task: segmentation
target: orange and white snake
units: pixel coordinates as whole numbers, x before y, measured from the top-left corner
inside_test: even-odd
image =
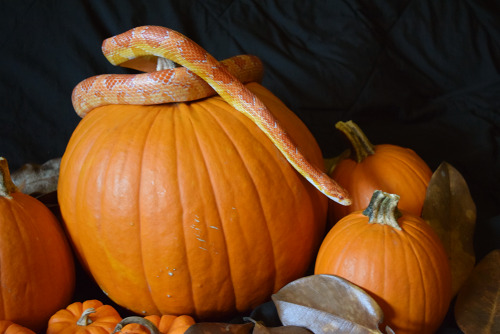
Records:
[[[347,192],[332,179],[320,168],[311,164],[301,152],[274,116],[267,108],[242,82],[258,80],[262,72],[262,65],[256,57],[248,56],[234,57],[228,60],[219,62],[200,46],[185,36],[168,28],[156,26],[141,26],[105,40],[102,47],[104,55],[112,64],[143,69],[147,67],[147,62],[134,64],[134,60],[160,57],[174,62],[183,67],[132,75],[101,75],[90,78],[77,85],[73,91],[72,99],[75,110],[82,117],[95,107],[110,104],[154,104],[197,99],[217,93],[230,105],[250,118],[268,137],[281,152],[293,167],[321,192],[331,199],[343,205],[351,204]],[[251,64],[248,70],[241,72],[247,62]]]

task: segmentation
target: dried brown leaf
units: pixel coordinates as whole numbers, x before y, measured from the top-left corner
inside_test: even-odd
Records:
[[[11,174],[12,180],[21,192],[35,197],[56,191],[59,174],[59,169],[61,158],[54,158],[40,165],[31,163],[26,164]]]
[[[189,327],[185,334],[245,334],[251,334],[254,327],[254,323],[238,324],[223,323],[209,322],[199,322],[201,323],[196,323]]]
[[[377,328],[383,319],[383,312],[379,306],[364,290],[342,278],[332,275],[313,275],[299,279],[288,284],[275,294],[272,297],[278,311],[279,317],[284,325],[304,327],[315,333],[383,333]]]
[[[266,327],[262,325],[256,325],[253,330],[252,334],[282,334],[280,333],[287,334],[311,334],[312,332],[305,328],[296,326],[288,326],[270,327]]]
[[[474,267],[475,263],[475,255],[473,245],[473,238],[476,219],[476,207],[469,190],[467,183],[460,173],[450,164],[443,162],[436,170],[433,174],[427,189],[426,198],[423,205],[422,218],[430,224],[438,235],[442,242],[447,252],[450,262],[452,273],[452,290],[454,296],[467,278]]]
[[[312,332],[305,328],[296,326],[286,326],[268,327],[261,323],[250,318],[245,318],[244,320],[250,321],[255,324],[252,334],[282,334],[280,333],[289,334],[311,334]]]
[[[472,272],[470,276],[458,293],[454,311],[456,321],[460,329],[466,334],[500,333],[500,248],[491,252],[481,260]]]

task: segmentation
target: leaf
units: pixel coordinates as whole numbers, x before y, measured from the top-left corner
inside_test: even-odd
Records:
[[[283,325],[304,327],[315,333],[383,333],[377,328],[383,319],[383,312],[377,303],[361,288],[340,277],[332,275],[312,275],[291,282],[271,297],[276,306]]]
[[[465,334],[496,333],[500,333],[500,249],[496,249],[485,256],[474,269],[471,275],[460,290],[457,297],[454,310],[456,321],[459,327]]]
[[[282,325],[278,315],[276,307],[272,300],[259,305],[255,309],[254,308],[248,317],[265,324],[270,327],[277,327]]]
[[[245,317],[244,320],[254,322],[254,328],[251,334],[279,334],[283,333],[288,334],[311,334],[311,331],[305,328],[297,326],[285,326],[267,327],[260,322],[255,320],[251,318]]]
[[[57,188],[59,174],[59,170],[61,158],[54,158],[42,164],[42,165],[30,163],[24,165],[13,173],[11,175],[12,180],[21,192],[35,197],[49,193],[54,192]]]
[[[270,327],[266,327],[260,324],[255,326],[253,331],[252,334],[282,334],[280,333],[289,334],[311,334],[312,332],[305,328],[297,326],[288,326]]]
[[[239,324],[221,323],[211,322],[199,322],[201,323],[196,323],[190,326],[185,333],[186,334],[240,334],[248,334],[252,333],[254,325],[253,323]]]
[[[441,240],[449,257],[452,274],[452,290],[454,296],[467,278],[474,267],[475,263],[475,255],[473,245],[473,238],[476,219],[476,207],[469,190],[467,183],[459,172],[448,163],[443,162],[436,170],[433,174],[429,183],[423,207],[422,218],[430,224]]]

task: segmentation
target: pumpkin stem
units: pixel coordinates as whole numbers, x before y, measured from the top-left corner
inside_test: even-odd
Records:
[[[7,160],[3,157],[0,157],[0,196],[8,198],[11,198],[10,194],[11,194],[18,191],[17,187],[16,186],[13,182],[11,178]]]
[[[122,319],[116,326],[112,334],[120,332],[123,328],[124,327],[129,324],[138,324],[145,327],[149,330],[151,334],[160,334],[160,332],[156,326],[155,327],[154,323],[149,320],[139,316],[132,316]]]
[[[343,133],[347,138],[351,144],[354,151],[352,153],[353,157],[355,155],[357,163],[361,163],[365,158],[375,153],[375,149],[374,147],[364,133],[359,127],[358,125],[350,120],[351,121],[344,122],[340,121],[336,123],[335,127]]]
[[[97,311],[93,308],[88,308],[83,311],[81,316],[80,317],[77,322],[77,325],[82,326],[86,326],[90,325],[93,321],[91,320],[89,316],[91,313],[95,313]]]
[[[395,194],[391,194],[380,190],[375,190],[373,194],[370,202],[367,208],[362,213],[369,218],[369,223],[376,223],[388,225],[398,230],[402,230],[397,221],[402,215],[397,206],[400,196]]]
[[[158,57],[157,62],[156,71],[159,71],[167,69],[174,69],[176,66],[175,62],[169,59],[161,57]]]

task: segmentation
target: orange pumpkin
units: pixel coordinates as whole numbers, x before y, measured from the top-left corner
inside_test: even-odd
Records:
[[[325,274],[338,275],[363,288],[377,301],[384,312],[384,318],[388,325],[398,334],[411,333],[432,333],[439,327],[447,312],[451,297],[451,271],[443,245],[432,228],[419,217],[397,209],[399,196],[379,191],[375,191],[367,209],[349,214],[338,222],[328,233],[322,244],[316,260],[315,274]]]
[[[75,302],[53,314],[48,323],[47,334],[95,334],[112,333],[115,327],[122,319],[116,310],[111,305],[104,305],[100,300],[88,300],[83,302]]]
[[[72,253],[63,230],[54,214],[38,200],[17,190],[10,177],[7,160],[0,158],[0,270],[1,274],[0,283],[0,293],[2,300],[0,307],[0,319],[9,320],[37,332],[44,329],[49,318],[56,310],[70,302],[74,290],[75,280],[74,263]]]
[[[0,320],[0,333],[3,334],[36,334],[33,331],[25,327],[19,325],[11,321],[7,320]]]
[[[346,122],[338,122],[335,127],[345,134],[352,146],[351,156],[340,160],[334,167],[329,175],[348,191],[351,197],[352,205],[348,206],[342,206],[333,202],[329,203],[329,226],[333,225],[340,219],[350,213],[366,208],[374,191],[379,190],[400,195],[401,199],[399,208],[416,215],[421,215],[427,187],[433,173],[428,165],[411,149],[389,144],[372,145],[359,126],[351,121]]]
[[[205,319],[225,317],[249,310],[269,299],[271,294],[289,282],[304,275],[318,248],[326,223],[327,199],[290,166],[279,151],[251,120],[231,107],[218,96],[189,103],[177,103],[152,106],[112,105],[96,108],[83,118],[71,137],[61,162],[58,194],[62,215],[76,250],[85,266],[105,293],[118,304],[140,314],[183,314]],[[258,83],[251,83],[246,86],[267,105],[314,164],[323,165],[322,154],[314,138],[303,123],[278,99]]]
[[[126,323],[119,332],[123,334],[149,334],[151,331],[144,321],[144,319],[150,322],[150,324],[156,328],[160,334],[182,334],[190,327],[195,324],[195,320],[191,316],[183,315],[178,316],[172,315],[164,315],[160,316],[156,315],[151,315],[143,318],[139,317],[131,317],[123,319],[122,322]],[[129,322],[126,322],[127,319],[133,319]]]

